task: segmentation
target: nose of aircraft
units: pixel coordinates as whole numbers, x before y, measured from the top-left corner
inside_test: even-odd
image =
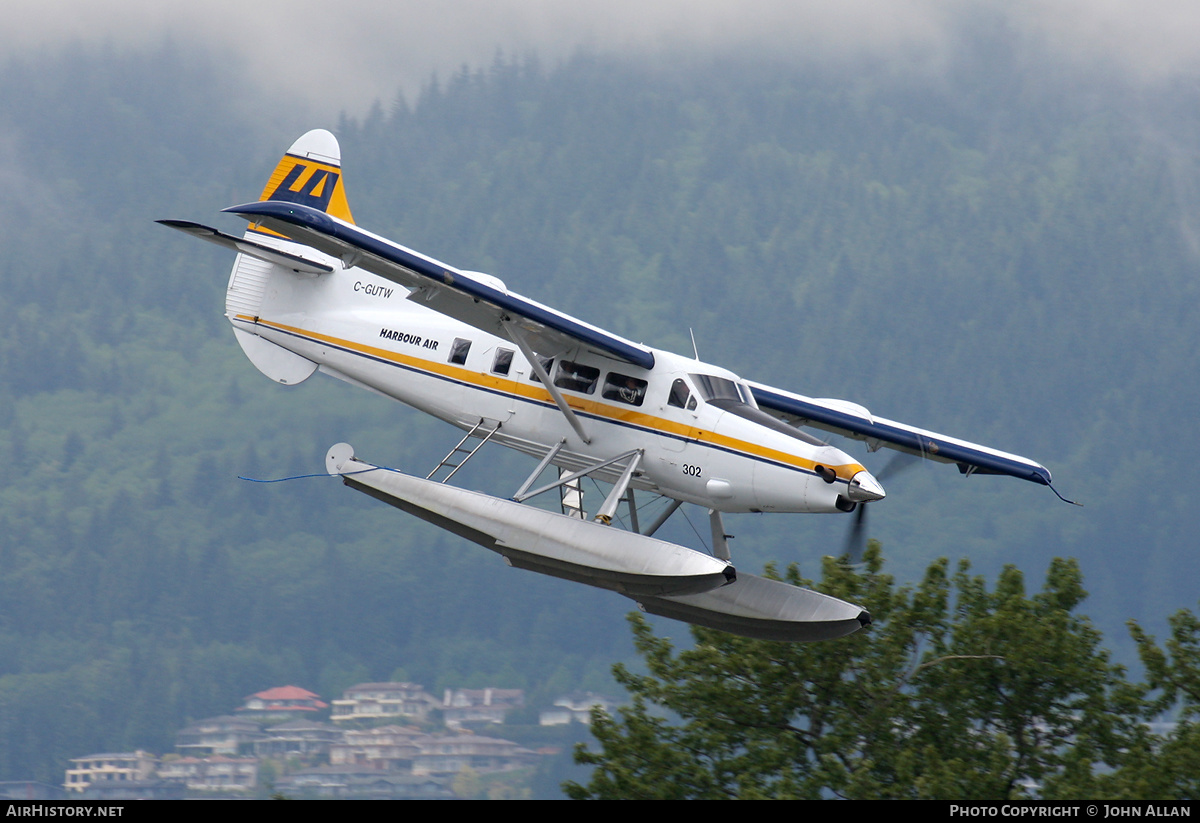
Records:
[[[847,496],[852,501],[865,503],[884,499],[886,494],[883,488],[875,478],[868,472],[864,470],[855,474],[848,483]]]

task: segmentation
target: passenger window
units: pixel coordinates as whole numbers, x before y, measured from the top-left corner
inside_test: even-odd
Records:
[[[553,358],[538,356],[538,361],[547,374],[549,374],[554,362]],[[537,373],[531,369],[530,379],[534,382],[542,382]]]
[[[675,380],[671,387],[668,399],[668,405],[691,410],[695,410],[696,404],[685,381],[681,378]]]
[[[498,348],[496,352],[492,368],[493,373],[503,375],[508,375],[510,370],[514,351],[503,348]]]
[[[635,406],[642,406],[647,386],[647,381],[613,372],[607,376],[602,394],[605,399],[613,400]]]
[[[471,345],[471,341],[466,339],[456,338],[453,343],[451,348],[448,362],[461,365],[465,364]]]
[[[554,379],[555,386],[572,391],[589,394],[593,393],[600,373],[599,369],[586,365],[568,361],[560,361]]]

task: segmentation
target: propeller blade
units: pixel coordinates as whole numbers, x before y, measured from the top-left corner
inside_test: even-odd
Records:
[[[881,483],[902,473],[921,462],[922,458],[905,452],[895,452],[879,472],[873,476]]]
[[[861,562],[866,546],[866,519],[867,503],[859,503],[850,530],[848,534],[844,553],[852,564]]]

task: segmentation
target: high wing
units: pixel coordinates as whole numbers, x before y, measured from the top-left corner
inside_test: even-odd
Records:
[[[754,398],[762,410],[792,425],[813,427],[865,442],[871,451],[884,447],[940,462],[956,464],[963,474],[1000,474],[1019,478],[1051,487],[1051,473],[1043,466],[1026,458],[875,416],[862,406],[836,399],[814,399],[757,383],[750,382]]]
[[[297,203],[266,200],[225,209],[251,222],[341,260],[346,267],[356,266],[414,291],[407,298],[422,303],[432,309],[485,332],[521,344],[520,337],[542,355],[554,355],[584,346],[594,352],[650,370],[655,363],[653,351],[508,290],[498,278],[473,272],[465,272],[425,256],[312,207]]]

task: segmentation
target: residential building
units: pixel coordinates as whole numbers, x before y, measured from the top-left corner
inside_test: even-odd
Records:
[[[357,765],[381,770],[411,772],[414,760],[422,752],[422,742],[432,738],[414,728],[390,725],[370,729],[345,731],[344,741],[330,747],[330,764],[335,765]]]
[[[176,736],[176,749],[181,753],[198,757],[220,754],[227,755],[237,755],[251,752],[255,743],[265,737],[262,724],[253,718],[229,715],[225,715],[201,720],[179,731]]]
[[[332,706],[332,719],[335,723],[360,720],[370,720],[392,718],[407,718],[425,721],[430,711],[438,707],[438,701],[419,685],[405,682],[361,683],[345,690],[341,700],[334,700]]]
[[[256,788],[258,777],[258,759],[251,757],[233,758],[222,755],[203,758],[187,757],[164,761],[158,769],[158,777],[163,780],[183,783],[191,791],[250,793]]]
[[[171,800],[184,799],[185,788],[181,783],[156,779],[141,781],[100,781],[92,784],[81,794],[81,799],[88,801],[143,800]]]
[[[148,781],[153,778],[158,759],[143,750],[133,752],[121,753],[100,753],[72,759],[73,768],[66,770],[64,788],[70,792],[82,793],[91,785],[97,783],[124,783]]]
[[[352,765],[326,766],[303,770],[279,779],[275,785],[275,790],[285,796],[294,797],[378,799],[453,799],[452,778],[388,772]]]
[[[421,752],[413,759],[412,773],[418,775],[447,775],[470,769],[476,772],[507,771],[536,763],[538,759],[537,753],[521,747],[514,742],[466,733],[450,736],[429,737],[420,741]]]
[[[539,723],[544,726],[565,725],[574,722],[590,724],[592,707],[597,707],[608,712],[613,704],[612,698],[588,692],[577,692],[557,698],[554,703],[554,708],[541,711],[539,715]]]
[[[260,757],[273,757],[296,756],[303,758],[324,756],[328,754],[332,745],[342,742],[344,737],[343,730],[329,724],[319,722],[309,716],[278,724],[264,729],[264,737],[254,743],[254,754]]]
[[[442,706],[443,719],[446,727],[455,728],[472,723],[493,724],[503,724],[508,711],[524,707],[524,691],[519,689],[507,689],[488,688],[484,689],[445,689]]]
[[[328,708],[328,704],[321,702],[318,695],[302,688],[290,685],[270,689],[248,696],[243,705],[236,710],[239,714],[264,717],[293,715],[300,716]]]

